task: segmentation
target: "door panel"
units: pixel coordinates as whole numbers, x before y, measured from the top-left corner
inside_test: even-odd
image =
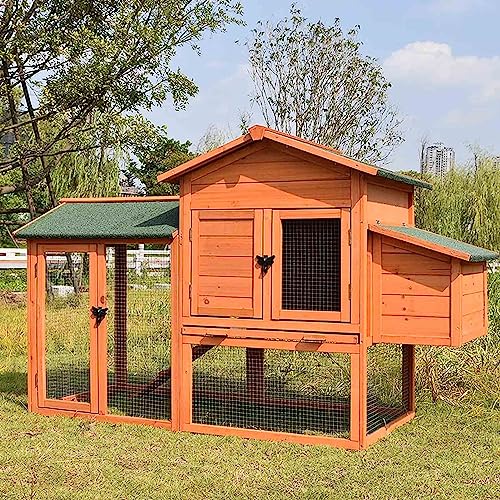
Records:
[[[272,319],[279,319],[321,321],[350,321],[350,300],[349,296],[350,276],[349,209],[312,210],[273,210],[273,227],[272,232],[273,252],[276,256],[276,261],[272,268]]]
[[[262,277],[259,269],[255,263],[255,256],[261,254],[263,237],[262,230],[262,210],[239,210],[227,211],[205,210],[193,210],[192,215],[192,257],[191,294],[191,313],[195,315],[258,318],[262,318]]]
[[[97,336],[98,326],[91,312],[91,307],[97,304],[97,258],[95,245],[65,245],[64,247],[52,245],[42,245],[37,264],[38,292],[37,310],[38,387],[39,407],[55,408],[86,412],[97,412]]]

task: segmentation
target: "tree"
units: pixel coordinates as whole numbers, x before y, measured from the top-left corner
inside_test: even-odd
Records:
[[[134,149],[134,159],[130,159],[124,173],[129,180],[137,179],[142,183],[144,194],[153,195],[173,195],[178,194],[178,186],[173,184],[161,183],[157,183],[157,175],[173,168],[191,159],[195,156],[189,149],[192,144],[188,141],[183,143],[179,141],[169,138],[165,127],[161,127],[157,129],[153,127],[149,127],[142,130],[150,130],[145,139],[141,133],[142,140],[137,140]]]
[[[82,2],[75,0],[28,0],[21,2],[6,0],[0,10],[0,72],[1,98],[0,137],[4,143],[12,138],[10,147],[5,149],[0,164],[3,183],[0,187],[0,196],[22,194],[31,217],[37,212],[35,191],[43,185],[49,207],[57,202],[52,173],[63,157],[76,152],[86,152],[102,166],[103,157],[116,148],[130,148],[130,136],[137,136],[137,129],[145,123],[137,115],[171,98],[176,108],[180,110],[197,91],[196,84],[177,68],[172,68],[172,60],[179,48],[185,46],[199,50],[196,44],[206,31],[222,31],[228,23],[240,22],[241,4],[232,0],[148,0],[140,1],[106,0]]]
[[[247,43],[254,89],[251,98],[261,111],[268,126],[340,149],[347,155],[371,162],[386,160],[391,152],[402,140],[399,128],[401,121],[387,100],[390,83],[386,80],[378,63],[372,58],[365,56],[361,53],[361,43],[358,39],[359,25],[344,33],[338,17],[330,27],[319,21],[315,23],[308,22],[299,9],[292,5],[289,16],[275,24],[259,22],[257,28],[252,31],[252,39]]]
[[[500,225],[500,170],[488,156],[482,156],[477,159],[477,168],[456,168],[442,177],[435,177],[429,174],[419,174],[415,172],[406,172],[405,174],[421,178],[434,184],[432,190],[421,189],[417,190],[415,205],[416,226],[421,228],[463,241],[472,244],[500,251],[500,233],[497,229]]]

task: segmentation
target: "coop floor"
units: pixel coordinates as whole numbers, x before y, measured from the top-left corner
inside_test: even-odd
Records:
[[[282,393],[278,397],[267,394],[260,396],[249,394],[246,389],[230,388],[224,380],[215,381],[210,379],[210,385],[217,385],[225,388],[222,392],[195,389],[193,396],[193,423],[267,431],[282,432],[310,435],[325,435],[348,438],[350,421],[349,400],[332,399],[328,401],[313,398],[305,399],[303,395],[296,395],[290,394],[285,397]],[[198,384],[202,385],[204,381],[198,380]]]
[[[157,420],[171,420],[171,397],[170,384],[166,384],[153,391],[147,390],[144,384],[139,383],[129,382],[126,387],[116,387],[111,376],[108,383],[108,414],[120,415]],[[145,380],[147,377],[140,377],[139,380]]]

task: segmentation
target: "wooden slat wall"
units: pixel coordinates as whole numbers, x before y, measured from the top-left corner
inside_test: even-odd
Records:
[[[408,190],[397,189],[372,182],[368,182],[367,189],[367,223],[372,224],[379,222],[383,224],[393,225],[412,224],[412,219],[410,207],[410,199]]]
[[[254,236],[255,210],[237,212],[233,211],[223,212],[193,212],[193,245],[197,250],[193,257],[193,281],[192,298],[194,314],[224,316],[253,317],[257,314],[255,309],[254,256],[255,237],[259,238],[260,234]]]
[[[381,341],[408,344],[448,345],[450,340],[450,288],[451,262],[449,257],[426,251],[421,254],[416,246],[412,253],[409,247],[400,245],[398,241],[387,237],[381,237],[381,292],[382,296],[380,329]]]
[[[287,154],[277,148],[269,147],[252,153],[231,164],[215,162],[195,173],[192,183],[191,209],[218,209],[237,208],[246,209],[351,207],[350,171],[345,167],[321,166]]]
[[[462,295],[461,299],[462,303],[462,342],[466,342],[483,335],[487,333],[487,294],[485,289],[486,285],[485,274],[485,263],[462,263]]]

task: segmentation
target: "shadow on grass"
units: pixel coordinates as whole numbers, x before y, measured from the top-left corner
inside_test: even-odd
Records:
[[[25,410],[27,410],[27,404],[26,400],[27,390],[27,377],[26,373],[12,372],[0,372],[0,397],[7,402]]]
[[[23,395],[27,395],[27,377],[26,373],[12,372],[0,372],[0,393],[8,394]]]

